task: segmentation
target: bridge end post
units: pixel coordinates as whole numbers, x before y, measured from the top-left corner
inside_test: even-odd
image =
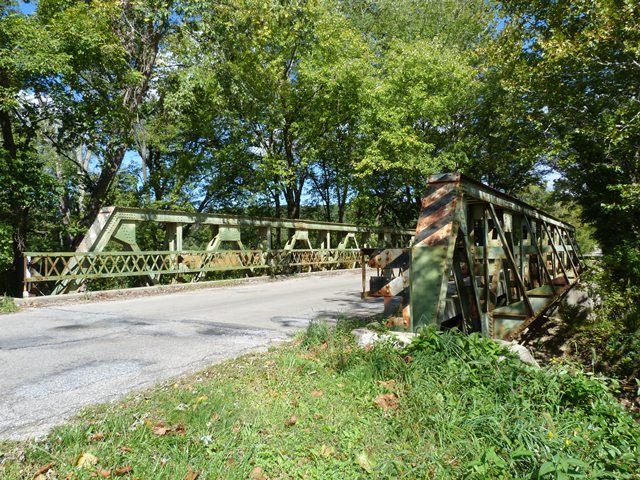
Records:
[[[460,186],[460,174],[431,175],[426,191],[417,224],[414,242],[411,248],[410,289],[410,329],[414,331],[429,324],[438,325],[444,314],[448,285],[449,273],[452,269],[454,252],[462,214],[462,190]]]

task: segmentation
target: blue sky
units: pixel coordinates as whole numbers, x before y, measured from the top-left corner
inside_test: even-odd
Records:
[[[20,11],[26,14],[30,14],[34,12],[35,11],[37,6],[37,2],[36,1],[32,1],[28,2],[20,1],[18,4],[18,9],[19,7]]]

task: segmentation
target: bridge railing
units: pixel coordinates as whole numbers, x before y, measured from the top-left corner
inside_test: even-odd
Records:
[[[148,277],[158,282],[161,276],[176,278],[190,275],[194,282],[210,272],[249,271],[271,275],[306,269],[310,271],[356,268],[360,265],[360,249],[332,249],[246,250],[221,250],[217,251],[199,250],[174,251],[102,252],[26,252],[25,257],[25,284],[29,292],[35,284],[54,284],[101,279],[129,277]]]

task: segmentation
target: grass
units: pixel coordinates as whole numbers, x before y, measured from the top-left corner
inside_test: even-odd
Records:
[[[17,311],[19,309],[18,308],[13,299],[9,297],[5,296],[0,296],[0,314],[12,313]]]
[[[56,429],[43,441],[0,444],[0,479],[34,478],[38,469],[49,469],[41,478],[79,479],[128,477],[146,479],[262,479],[307,478],[311,479],[390,478],[484,479],[638,478],[640,426],[613,398],[605,384],[566,365],[540,370],[524,365],[489,340],[427,330],[405,351],[398,351],[384,343],[366,351],[355,346],[346,328],[332,329],[323,324],[312,324],[305,335],[294,343],[211,367],[196,375],[125,399],[120,403],[88,409],[72,424]]]

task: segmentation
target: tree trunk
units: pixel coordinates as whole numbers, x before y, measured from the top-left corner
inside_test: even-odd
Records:
[[[14,226],[12,238],[13,256],[13,280],[11,286],[11,295],[17,297],[21,297],[24,285],[24,252],[26,251],[27,239],[28,215],[28,210],[21,210],[17,215],[16,223]]]
[[[18,297],[22,295],[22,288],[24,273],[24,261],[23,254],[26,248],[28,216],[28,210],[24,209],[15,198],[15,192],[9,191],[8,193],[11,212],[7,214],[7,219],[12,227],[13,273],[10,279],[9,292],[12,295]],[[19,174],[21,169],[16,169],[18,154],[18,150],[13,133],[13,126],[11,117],[8,111],[4,109],[0,109],[0,129],[2,136],[2,147],[7,153],[7,158],[8,162],[7,169],[8,174]],[[8,76],[5,71],[0,70],[0,86],[7,88],[10,84]]]
[[[348,186],[341,187],[343,188],[337,187],[336,190],[337,195],[338,217],[338,223],[344,223],[344,219],[346,211],[346,202],[348,194]]]
[[[279,193],[276,188],[276,190],[273,194],[274,199],[275,213],[276,218],[281,218],[282,212]],[[276,236],[275,247],[280,249],[281,245],[281,228],[276,228]]]

